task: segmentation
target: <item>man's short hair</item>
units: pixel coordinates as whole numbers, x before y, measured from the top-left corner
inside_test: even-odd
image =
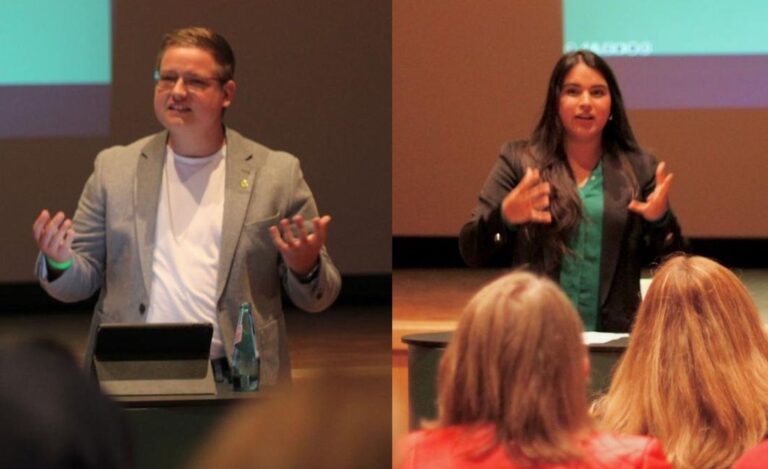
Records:
[[[178,29],[164,35],[159,52],[157,56],[155,70],[159,71],[161,60],[166,50],[171,47],[175,46],[200,48],[209,51],[213,56],[220,69],[219,78],[222,83],[226,82],[234,78],[235,64],[235,57],[231,47],[225,38],[211,29],[203,27],[187,27]]]

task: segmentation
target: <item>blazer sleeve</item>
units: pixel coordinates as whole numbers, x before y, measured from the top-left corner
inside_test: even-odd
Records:
[[[341,277],[325,246],[320,250],[318,269],[311,280],[306,282],[296,276],[285,264],[280,256],[278,268],[284,288],[288,296],[297,307],[309,312],[319,312],[329,307],[338,296],[341,286]],[[294,159],[294,163],[291,172],[291,182],[292,188],[285,212],[287,219],[299,214],[304,217],[306,230],[310,234],[313,230],[312,220],[319,215],[316,204],[310,189],[303,176],[298,160]]]
[[[106,256],[106,229],[105,225],[106,197],[102,177],[103,160],[108,157],[109,150],[104,150],[97,157],[94,164],[94,170],[86,182],[73,218],[72,230],[76,231],[72,246],[73,264],[53,281],[49,281],[45,256],[39,252],[36,264],[36,273],[43,289],[54,298],[64,302],[77,302],[88,298],[101,288]]]
[[[472,212],[470,220],[462,227],[459,236],[459,246],[462,257],[467,264],[474,267],[489,266],[508,266],[512,263],[515,240],[518,231],[516,227],[506,222],[501,214],[501,205],[505,197],[520,181],[526,169],[521,155],[525,150],[525,142],[509,142],[502,146],[499,158],[485,182],[478,197],[478,203]]]

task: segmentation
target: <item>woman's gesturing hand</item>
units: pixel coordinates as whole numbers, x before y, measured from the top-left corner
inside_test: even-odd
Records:
[[[504,199],[502,203],[502,213],[507,222],[514,224],[520,224],[529,222],[542,223],[551,223],[552,217],[549,210],[550,198],[550,184],[541,180],[540,171],[536,169],[527,168],[524,177],[520,182]]]
[[[666,165],[665,162],[661,162],[657,167],[655,176],[656,182],[654,191],[647,197],[646,202],[642,202],[638,200],[632,200],[628,206],[629,210],[639,214],[648,221],[656,221],[662,218],[666,214],[669,209],[668,194],[674,174],[665,174]]]

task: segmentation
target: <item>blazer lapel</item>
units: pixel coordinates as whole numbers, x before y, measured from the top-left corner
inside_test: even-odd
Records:
[[[152,137],[142,150],[137,165],[134,197],[136,237],[145,289],[149,295],[151,284],[153,255],[159,198],[166,153],[167,132],[161,132]]]
[[[629,200],[625,189],[626,185],[621,170],[621,164],[617,158],[608,157],[603,159],[604,177],[604,205],[600,281],[600,308],[604,307],[606,302],[621,251],[621,246],[628,213],[627,207]]]
[[[256,173],[263,162],[263,158],[255,158],[250,147],[242,136],[233,130],[227,129],[226,134],[227,142],[224,211],[221,237],[220,256],[217,280],[216,300],[218,301],[223,293],[230,272],[233,259],[240,237],[252,192]]]

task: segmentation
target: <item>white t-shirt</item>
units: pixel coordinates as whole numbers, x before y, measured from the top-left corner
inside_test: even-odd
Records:
[[[153,272],[147,323],[167,323],[172,322],[195,323],[207,322],[213,324],[214,331],[210,354],[211,358],[222,358],[225,354],[216,312],[216,289],[219,263],[225,188],[225,163],[226,145],[211,156],[199,158],[185,157],[174,153],[170,146],[167,150],[166,161],[159,199],[152,268]]]

